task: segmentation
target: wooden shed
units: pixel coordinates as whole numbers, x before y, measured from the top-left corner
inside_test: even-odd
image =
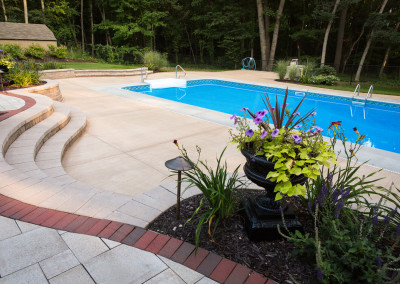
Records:
[[[0,22],[0,44],[7,44],[11,43],[20,45],[22,48],[26,48],[34,43],[38,44],[48,50],[48,45],[57,45],[57,40],[52,32],[46,25],[42,24],[30,24],[20,23],[4,22]]]

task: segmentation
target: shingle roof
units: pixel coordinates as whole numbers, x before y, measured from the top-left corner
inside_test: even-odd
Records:
[[[0,22],[0,40],[25,40],[48,41],[52,41],[57,40],[52,32],[46,25],[42,24],[32,24],[18,23],[4,22]]]

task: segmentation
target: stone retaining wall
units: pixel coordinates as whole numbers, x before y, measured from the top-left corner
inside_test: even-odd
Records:
[[[142,72],[142,68],[137,68],[135,69],[126,69],[104,70],[92,69],[86,70],[64,69],[46,70],[42,71],[42,78],[47,79],[60,79],[80,77],[94,77],[125,76],[140,76]],[[154,71],[148,71],[147,67],[143,70],[150,75]]]
[[[40,86],[28,88],[24,90],[30,93],[35,93],[44,95],[56,101],[62,101],[63,99],[61,92],[59,88],[59,83],[56,81],[48,79],[46,79],[46,84]]]

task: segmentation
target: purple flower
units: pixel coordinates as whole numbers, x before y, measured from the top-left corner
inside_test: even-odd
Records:
[[[315,133],[319,133],[323,132],[323,129],[320,127],[316,126],[313,128],[317,129],[315,131]]]
[[[338,218],[340,213],[340,211],[344,206],[343,202],[339,202],[336,207],[334,214],[336,218]]]
[[[256,125],[260,124],[262,121],[263,123],[263,121],[262,117],[257,116],[253,121]]]
[[[332,183],[333,178],[333,174],[329,174],[328,177],[328,182],[331,183]]]
[[[314,116],[318,113],[314,112],[313,112],[309,115],[312,116]]]
[[[285,107],[286,107],[290,104],[287,103],[286,102]],[[283,103],[281,106],[282,109],[284,107]]]
[[[245,108],[241,108],[240,111],[247,111],[249,109],[247,108],[243,107]]]
[[[376,257],[376,265],[379,267],[381,267],[383,263],[382,259],[380,257]]]
[[[279,134],[279,129],[275,129],[272,133],[271,135],[274,139],[275,136]]]
[[[323,272],[319,269],[318,268],[316,272],[317,274],[317,278],[319,279],[323,279]]]
[[[301,128],[303,126],[299,124],[299,125],[294,126],[295,129]]]
[[[265,116],[268,112],[268,111],[264,109],[265,110],[259,111],[257,111],[256,114],[257,117],[261,117]]]
[[[234,121],[234,125],[238,124],[237,123],[237,119],[238,121],[236,114],[233,114],[230,119],[232,120],[233,119]]]
[[[292,138],[295,140],[300,138],[300,136],[295,134],[291,136],[293,137]]]
[[[296,116],[300,116],[300,112],[295,112],[294,115]]]
[[[256,161],[254,157],[255,156],[251,157],[251,161],[254,162]]]
[[[298,144],[302,142],[302,137],[301,137],[297,135],[292,135],[292,137],[294,140],[296,144]]]
[[[252,137],[254,135],[254,131],[252,129],[248,129],[245,133],[247,136]]]
[[[272,111],[275,111],[275,107],[272,107]]]
[[[372,219],[372,224],[373,226],[377,225],[378,221],[378,217],[376,214]]]
[[[267,134],[268,133],[264,130],[261,135],[260,137],[261,139],[265,138],[265,137]]]

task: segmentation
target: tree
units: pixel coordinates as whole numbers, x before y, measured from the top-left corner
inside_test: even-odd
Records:
[[[84,2],[85,1],[81,0],[81,13],[80,17],[81,27],[81,40],[82,48],[83,52],[85,49],[85,45],[84,47],[85,42],[84,31],[84,14],[83,16],[84,8]]]
[[[260,44],[261,54],[262,66],[262,70],[266,70],[268,63],[268,61],[267,56],[270,55],[266,53],[267,50],[266,35],[264,23],[263,11],[263,7],[262,0],[257,0],[257,4],[258,22],[259,28]]]
[[[25,24],[28,24],[28,11],[27,4],[27,0],[23,0],[24,12],[24,16]]]
[[[284,8],[285,2],[285,0],[280,0],[280,2],[276,17],[272,40],[271,47],[270,55],[268,65],[268,71],[272,71],[273,66],[274,62],[275,55],[277,44],[277,43],[279,32],[280,19]]]
[[[365,61],[365,59],[370,48],[374,33],[375,33],[375,28],[373,28],[368,39],[363,53],[359,64],[355,78],[355,82],[359,82],[360,77],[363,65]],[[379,14],[382,14],[386,5],[388,1],[389,0],[383,0],[383,2],[379,11]]]
[[[323,44],[321,57],[321,61],[320,65],[323,66],[325,65],[326,50],[328,41],[329,34],[331,29],[336,11],[340,2],[340,0],[336,0],[334,6],[332,13],[331,13],[329,22],[325,32]]]
[[[383,74],[384,69],[386,66],[388,60],[389,54],[391,50],[393,42],[394,43],[399,44],[400,42],[400,37],[397,32],[399,28],[400,24],[400,22],[398,22],[395,27],[395,32],[393,38],[393,39],[389,45],[385,53],[384,59],[382,63],[378,77],[381,78]]]
[[[7,22],[7,18],[6,9],[4,4],[4,0],[1,0],[1,1],[3,12],[5,22]]]
[[[345,29],[346,19],[348,9],[349,5],[345,5],[341,12],[337,37],[336,49],[335,53],[334,66],[337,72],[339,72],[342,55],[343,42]]]

